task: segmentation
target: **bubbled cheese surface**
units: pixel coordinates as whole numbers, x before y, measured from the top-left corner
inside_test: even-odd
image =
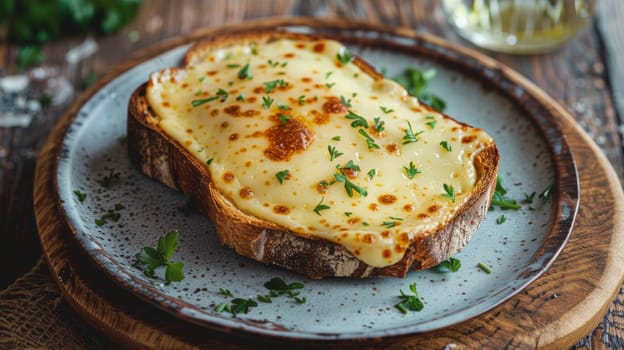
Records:
[[[234,46],[208,53],[201,61],[182,69],[175,68],[152,74],[146,94],[163,130],[174,138],[209,169],[216,188],[238,208],[249,214],[274,223],[298,234],[316,236],[343,245],[357,257],[372,266],[383,267],[399,262],[413,238],[424,232],[437,230],[448,221],[467,199],[476,181],[473,159],[477,152],[493,141],[482,130],[462,125],[424,108],[399,85],[387,79],[374,80],[352,62],[342,64],[338,57],[348,57],[347,51],[337,42],[326,40],[313,42],[284,39],[255,46]],[[455,196],[454,202],[448,192],[452,188]]]

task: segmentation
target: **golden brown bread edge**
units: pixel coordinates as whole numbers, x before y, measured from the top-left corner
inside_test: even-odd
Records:
[[[147,83],[136,89],[129,100],[127,124],[127,143],[130,160],[142,173],[178,191],[191,195],[196,208],[214,223],[220,243],[233,248],[239,254],[267,264],[276,265],[318,279],[325,277],[356,277],[385,276],[404,277],[410,269],[421,270],[435,266],[461,250],[469,240],[487,213],[496,184],[499,156],[497,146],[493,143],[475,156],[474,163],[477,173],[477,181],[470,197],[448,223],[442,224],[434,231],[419,233],[411,243],[400,261],[392,265],[378,268],[367,264],[357,258],[341,245],[319,238],[293,233],[284,228],[242,212],[218,192],[211,180],[209,170],[180,144],[161,130],[145,96]],[[281,38],[315,40],[320,38],[299,34],[276,32],[230,35],[203,41],[193,46],[187,53],[183,61],[184,65],[192,64],[194,60],[214,48],[249,42],[264,42]],[[377,80],[383,77],[363,60],[357,58],[353,63]]]

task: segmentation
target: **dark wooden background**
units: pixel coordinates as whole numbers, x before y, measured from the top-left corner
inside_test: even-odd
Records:
[[[472,46],[460,39],[445,22],[437,1],[368,1],[248,0],[180,1],[146,0],[136,19],[122,30],[112,35],[95,37],[99,50],[77,65],[69,65],[65,58],[66,51],[84,42],[86,36],[71,37],[44,46],[44,66],[55,67],[74,84],[78,93],[90,76],[103,74],[109,67],[131,56],[136,51],[168,38],[204,27],[212,27],[261,17],[280,16],[338,17],[346,20],[354,19],[405,27],[437,35],[465,46]],[[624,173],[624,160],[622,143],[624,108],[624,73],[622,69],[624,50],[624,0],[599,0],[595,19],[588,29],[565,47],[551,54],[527,56],[516,56],[492,53],[488,54],[526,76],[567,108],[582,127],[594,140],[610,160],[621,180]],[[0,128],[0,291],[30,269],[41,255],[33,213],[32,188],[37,153],[50,129],[69,104],[44,108],[27,128]],[[577,345],[576,349],[624,349],[624,290],[623,288],[600,325]],[[0,42],[0,76],[17,74],[16,61],[18,47],[9,45],[6,41]]]

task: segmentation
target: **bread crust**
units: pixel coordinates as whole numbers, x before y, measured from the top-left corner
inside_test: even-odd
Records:
[[[238,209],[214,187],[209,170],[181,145],[159,128],[157,119],[146,100],[146,83],[136,89],[129,100],[127,124],[127,143],[130,160],[141,172],[173,189],[191,195],[197,209],[212,220],[221,244],[231,247],[239,254],[267,264],[276,265],[318,279],[326,277],[356,277],[385,276],[404,277],[410,269],[419,270],[430,268],[449,258],[464,247],[487,213],[496,184],[499,156],[497,146],[493,142],[474,156],[474,163],[477,173],[477,181],[469,198],[447,224],[440,224],[436,231],[418,232],[399,262],[385,267],[373,267],[358,259],[341,245],[316,237],[294,233],[282,227],[247,214]],[[183,60],[184,66],[191,64],[215,48],[235,44],[267,42],[282,38],[313,40],[321,38],[300,34],[271,31],[258,33],[231,35],[205,40],[190,48]],[[362,71],[376,79],[384,78],[375,69],[357,56],[354,62]]]

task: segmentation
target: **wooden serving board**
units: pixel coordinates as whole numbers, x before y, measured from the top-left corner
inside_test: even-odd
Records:
[[[523,87],[555,113],[576,159],[580,177],[581,203],[570,240],[559,257],[548,271],[524,290],[503,304],[478,317],[448,328],[423,334],[366,342],[369,347],[441,349],[450,344],[456,344],[458,348],[530,348],[559,349],[571,347],[577,340],[591,332],[600,321],[623,282],[624,277],[624,196],[620,183],[611,166],[598,148],[561,106],[516,73],[504,67],[497,67],[522,83]],[[238,338],[185,322],[149,305],[111,281],[95,267],[74,241],[61,213],[55,188],[56,162],[64,133],[80,106],[96,91],[114,76],[146,58],[203,35],[206,32],[198,32],[165,43],[114,69],[81,97],[55,127],[38,159],[34,191],[35,214],[44,254],[66,300],[86,321],[117,342],[131,348],[164,348],[177,349],[210,348],[233,349],[252,347],[270,347],[295,345],[266,340]],[[260,25],[266,26],[281,24],[310,24],[310,20],[291,19],[287,20],[272,20],[239,25],[238,28]],[[477,60],[488,60],[485,56],[463,49],[463,53]],[[337,346],[364,346],[356,341],[344,341]],[[327,343],[297,343],[296,347],[328,345]],[[413,35],[402,29],[395,29],[402,34]]]

